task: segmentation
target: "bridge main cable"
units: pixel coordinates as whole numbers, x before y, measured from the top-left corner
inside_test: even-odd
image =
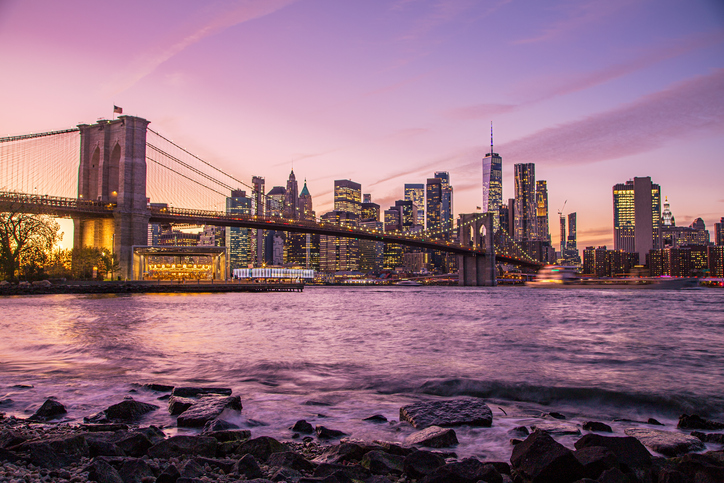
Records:
[[[0,138],[0,143],[17,141],[49,136],[70,133],[79,131],[79,128],[71,128],[64,130],[52,131],[41,133],[34,133],[22,135],[4,137]]]

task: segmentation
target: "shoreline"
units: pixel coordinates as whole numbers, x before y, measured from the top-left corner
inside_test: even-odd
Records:
[[[153,405],[128,397],[100,412],[83,418],[83,422],[63,420],[65,409],[61,402],[48,398],[34,415],[25,419],[0,416],[0,481],[106,482],[185,483],[246,481],[333,482],[361,481],[369,483],[517,482],[548,481],[555,482],[628,481],[655,482],[722,481],[700,478],[724,476],[724,424],[684,414],[675,430],[654,420],[630,422],[640,424],[622,434],[600,421],[587,421],[579,428],[572,450],[555,441],[577,424],[565,421],[565,416],[554,412],[541,416],[539,423],[509,429],[509,461],[458,457],[455,429],[478,427],[481,435],[498,421],[482,398],[438,398],[401,407],[399,424],[411,425],[416,430],[402,442],[354,440],[337,428],[299,420],[290,429],[292,435],[259,436],[254,429],[241,429],[231,421],[243,411],[243,401],[228,388],[178,387],[150,384],[143,388],[160,396]],[[176,427],[143,426],[144,415],[165,409],[176,418]],[[369,424],[394,423],[381,415],[370,415]]]
[[[208,282],[191,281],[181,282],[131,281],[104,281],[102,282],[49,283],[19,284],[6,284],[0,285],[0,296],[67,294],[121,294],[144,293],[195,293],[262,292],[302,292],[304,288],[304,283],[252,283]]]

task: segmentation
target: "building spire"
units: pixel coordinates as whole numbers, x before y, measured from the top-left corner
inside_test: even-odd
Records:
[[[493,123],[491,120],[491,147],[490,151],[491,157],[493,154]]]

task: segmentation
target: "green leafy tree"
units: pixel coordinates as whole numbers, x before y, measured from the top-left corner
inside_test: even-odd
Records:
[[[60,225],[52,218],[45,215],[35,215],[17,212],[2,212],[0,216],[0,271],[2,276],[7,279],[14,280],[21,275],[29,275],[34,278],[40,275],[48,255],[52,252],[53,247],[63,236],[59,233]],[[24,266],[28,268],[24,271],[20,268]]]

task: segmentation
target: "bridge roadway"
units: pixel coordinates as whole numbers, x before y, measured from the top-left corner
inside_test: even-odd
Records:
[[[301,220],[291,220],[275,217],[269,217],[228,215],[222,212],[176,208],[149,208],[149,223],[168,224],[186,223],[200,225],[224,226],[303,233],[313,233],[346,238],[352,238],[398,244],[468,256],[484,255],[484,252],[452,242],[429,238],[422,238],[396,233],[385,233],[372,230],[348,227],[330,223]],[[67,198],[0,191],[0,212],[19,212],[50,215],[58,217],[113,217],[116,205],[111,203],[73,198]],[[530,268],[539,268],[541,264],[498,253],[495,261]]]

